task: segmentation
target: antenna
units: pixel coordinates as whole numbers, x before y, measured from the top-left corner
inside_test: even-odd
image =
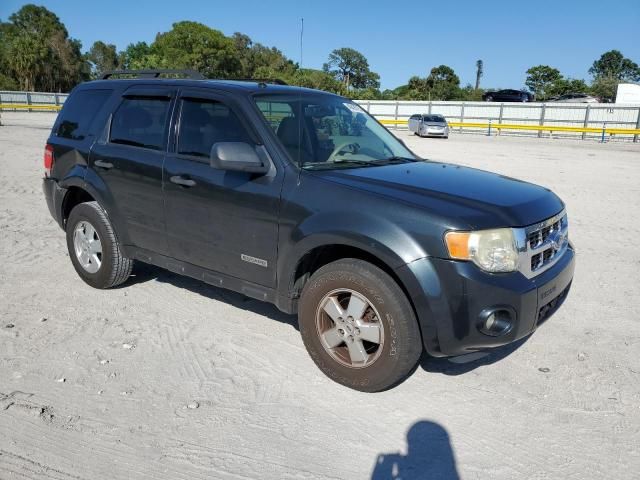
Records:
[[[303,46],[304,26],[304,18],[301,18],[300,39],[300,67],[302,70],[303,62]]]
[[[302,130],[304,125],[303,122],[304,110],[302,104],[302,87],[300,82],[299,87],[299,100],[298,123],[298,166],[301,170],[302,164],[302,142],[303,132]],[[299,69],[302,70],[303,58],[303,47],[304,25],[304,18],[301,18],[300,31],[300,62]],[[298,182],[300,182],[300,172],[299,170],[298,178]]]

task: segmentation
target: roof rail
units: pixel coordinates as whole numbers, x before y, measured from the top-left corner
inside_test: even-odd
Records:
[[[100,78],[104,80],[109,79],[115,76],[133,76],[136,78],[160,78],[161,75],[180,75],[190,79],[201,80],[207,79],[202,74],[194,70],[186,69],[151,69],[147,70],[117,70],[105,72]]]
[[[231,78],[227,80],[237,81],[254,82],[260,84],[267,84],[284,85],[288,85],[286,82],[280,79],[275,78],[271,79],[249,78]]]

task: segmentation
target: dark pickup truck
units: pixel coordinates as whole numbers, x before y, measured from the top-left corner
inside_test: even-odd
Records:
[[[77,86],[63,106],[45,148],[43,189],[50,212],[66,233],[70,258],[79,276],[92,287],[108,288],[126,281],[135,261],[153,264],[273,304],[286,313],[297,314],[302,340],[317,366],[334,381],[361,391],[380,391],[398,384],[412,372],[424,350],[432,356],[454,356],[504,345],[529,335],[559,308],[570,289],[574,268],[574,250],[568,239],[568,223],[563,202],[548,189],[485,171],[421,159],[354,102],[335,95],[309,89],[258,82],[206,80],[193,72],[183,72],[187,78],[163,78],[160,70],[113,75]]]

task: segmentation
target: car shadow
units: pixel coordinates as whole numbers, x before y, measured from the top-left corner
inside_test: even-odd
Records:
[[[422,420],[413,424],[407,432],[407,440],[406,455],[398,452],[387,453],[378,455],[371,476],[371,480],[388,480],[392,479],[415,480],[456,480],[460,478],[456,467],[456,463],[449,435],[443,427],[432,421]]]
[[[517,341],[504,346],[491,349],[484,352],[477,352],[457,357],[445,358],[434,358],[423,352],[420,362],[420,367],[424,370],[431,373],[441,373],[446,375],[455,376],[464,374],[483,366],[491,365],[507,357],[523,345],[530,337],[530,335]]]
[[[298,330],[297,316],[285,314],[276,308],[273,304],[250,298],[240,293],[214,286],[193,278],[174,273],[162,268],[136,261],[131,277],[121,286],[124,288],[137,284],[153,281],[171,284],[176,287],[188,290],[213,300],[221,301],[240,309],[244,310],[290,325]]]

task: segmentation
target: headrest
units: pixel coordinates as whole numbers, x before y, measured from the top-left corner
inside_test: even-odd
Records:
[[[277,130],[277,135],[284,146],[299,146],[303,139],[302,137],[301,126],[298,120],[294,117],[287,117],[282,119]]]

